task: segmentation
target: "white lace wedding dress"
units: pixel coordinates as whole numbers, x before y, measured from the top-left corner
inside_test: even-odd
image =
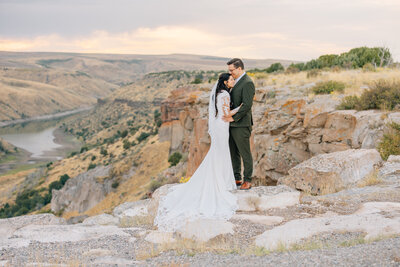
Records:
[[[201,218],[214,219],[228,219],[234,214],[237,209],[237,198],[229,190],[236,190],[236,185],[233,172],[229,147],[229,123],[222,120],[223,113],[229,110],[230,94],[223,90],[217,97],[217,104],[218,114],[215,118],[215,109],[213,91],[211,94],[209,108],[209,133],[211,137],[211,146],[206,156],[198,168],[187,183],[175,185],[171,187],[165,196],[161,198],[154,224],[157,225],[159,230],[169,232],[175,231],[183,226],[188,222]],[[228,102],[228,106],[222,104]],[[213,89],[215,96],[215,85]]]

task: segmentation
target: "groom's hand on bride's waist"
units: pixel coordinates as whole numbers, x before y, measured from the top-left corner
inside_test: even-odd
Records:
[[[223,121],[228,122],[232,122],[235,120],[230,116],[223,116],[222,119]]]

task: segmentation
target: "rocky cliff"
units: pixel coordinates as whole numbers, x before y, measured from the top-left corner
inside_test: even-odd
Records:
[[[270,86],[261,87],[257,88],[252,110],[254,119],[254,123],[251,143],[255,169],[253,175],[256,184],[276,184],[279,178],[287,175],[289,170],[304,161],[316,155],[352,149],[368,149],[375,148],[378,140],[382,137],[386,123],[393,121],[400,122],[400,112],[391,112],[372,110],[366,111],[344,110],[336,110],[336,106],[340,103],[341,96],[324,95],[308,96],[304,92],[315,84],[309,83],[293,91],[288,87],[278,88]],[[163,124],[160,129],[160,140],[171,141],[171,152],[177,150],[188,154],[187,171],[188,177],[192,174],[205,156],[210,146],[210,139],[207,132],[207,113],[209,89],[204,89],[195,91],[191,90],[180,89],[172,92],[169,98],[161,103],[161,108]]]

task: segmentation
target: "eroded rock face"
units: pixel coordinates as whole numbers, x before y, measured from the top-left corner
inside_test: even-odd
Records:
[[[300,164],[289,170],[289,175],[279,179],[278,184],[285,184],[291,187],[316,195],[332,193],[339,191],[356,183],[374,170],[374,166],[382,161],[379,153],[374,149],[352,149],[344,151],[318,155]]]
[[[105,198],[105,197],[111,190],[111,179],[101,184],[98,180],[98,178],[108,177],[111,166],[100,166],[85,173],[79,175],[73,179],[69,179],[61,190],[52,190],[51,211],[56,212],[61,210],[68,211],[77,211],[81,213],[93,207]]]

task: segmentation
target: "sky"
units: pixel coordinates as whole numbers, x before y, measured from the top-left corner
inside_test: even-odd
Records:
[[[360,46],[384,46],[390,49],[396,62],[400,60],[400,0],[228,0],[37,0],[0,0],[0,51],[38,51],[133,54],[166,54],[179,53],[261,59],[282,59],[306,61],[318,57],[323,54],[338,54]]]

